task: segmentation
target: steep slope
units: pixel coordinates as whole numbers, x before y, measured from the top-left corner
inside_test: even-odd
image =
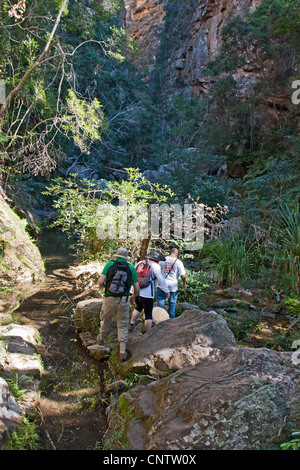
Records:
[[[261,0],[196,0],[189,2],[180,2],[176,0],[125,0],[126,12],[126,23],[128,32],[136,41],[143,53],[144,62],[150,72],[157,67],[164,90],[171,94],[179,90],[188,96],[198,96],[208,91],[209,85],[209,78],[204,75],[203,70],[209,61],[215,58],[221,43],[221,31],[228,16],[232,14],[243,15],[254,10]]]
[[[11,321],[9,314],[17,308],[21,300],[32,294],[43,279],[44,273],[43,261],[38,249],[30,239],[25,229],[24,222],[13,212],[4,196],[0,191],[0,319],[3,324]]]

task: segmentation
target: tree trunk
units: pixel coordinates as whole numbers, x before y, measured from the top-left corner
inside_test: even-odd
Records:
[[[151,233],[149,233],[149,235],[147,239],[143,239],[140,254],[138,262],[144,259],[148,252],[149,247],[151,240]]]

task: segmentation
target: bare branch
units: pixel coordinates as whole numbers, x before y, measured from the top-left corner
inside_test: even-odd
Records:
[[[17,95],[24,85],[28,78],[31,74],[42,62],[53,46],[57,41],[54,37],[62,15],[68,5],[68,0],[64,0],[62,4],[55,22],[45,47],[43,51],[36,61],[31,65],[25,73],[16,87],[9,93],[0,109],[0,130],[1,130],[6,110],[10,103],[13,97]]]

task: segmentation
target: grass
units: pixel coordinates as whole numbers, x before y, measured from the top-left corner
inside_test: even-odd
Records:
[[[229,286],[243,279],[251,278],[253,270],[253,266],[251,254],[252,245],[249,245],[247,237],[239,237],[233,236],[229,238],[221,237],[220,239],[207,242],[202,249],[201,255],[203,266],[208,270],[213,270],[217,271],[220,282],[225,282],[227,286]]]

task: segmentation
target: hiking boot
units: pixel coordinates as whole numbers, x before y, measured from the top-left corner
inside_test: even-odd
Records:
[[[135,327],[135,324],[129,323],[129,331],[134,331]]]
[[[122,362],[126,362],[129,358],[129,354],[125,351],[126,352],[120,353],[120,361]]]
[[[97,340],[96,340],[98,345],[103,346],[104,346],[104,339],[101,338],[100,335],[98,335]]]

